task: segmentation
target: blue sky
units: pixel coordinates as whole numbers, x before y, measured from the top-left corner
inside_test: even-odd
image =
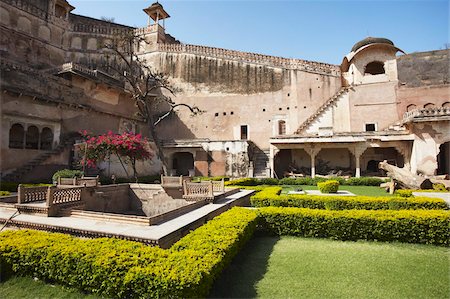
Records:
[[[354,43],[368,36],[385,37],[390,39],[406,53],[442,49],[449,43],[449,1],[430,0],[426,1],[373,1],[331,1],[241,1],[233,0],[223,1],[161,0],[160,2],[171,16],[166,22],[166,31],[184,43],[210,46],[292,58],[297,58],[330,63],[340,64],[344,55],[348,53]],[[147,17],[142,9],[150,5],[153,1],[130,0],[126,1],[114,0],[68,0],[76,9],[72,12],[96,18],[105,17],[113,17],[115,22],[143,28],[147,23]]]

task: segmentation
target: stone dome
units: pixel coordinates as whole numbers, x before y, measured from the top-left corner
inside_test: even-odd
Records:
[[[368,37],[358,42],[352,47],[351,51],[354,52],[355,52],[362,47],[370,44],[379,43],[388,44],[394,46],[394,44],[391,40],[384,38],[372,37]]]

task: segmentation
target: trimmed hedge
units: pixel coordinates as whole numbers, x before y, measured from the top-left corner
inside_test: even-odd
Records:
[[[226,185],[241,186],[273,185],[316,185],[320,182],[324,182],[330,180],[330,179],[338,181],[340,185],[365,186],[378,186],[383,183],[389,180],[387,179],[381,179],[372,177],[368,177],[352,178],[346,179],[339,177],[327,178],[317,177],[313,178],[309,177],[304,177],[302,178],[284,178],[280,179],[270,178],[264,178],[260,179],[254,178],[244,178],[233,180],[226,182]]]
[[[339,182],[336,180],[329,180],[329,181],[317,183],[318,189],[319,189],[321,193],[337,193],[337,192],[339,188]]]
[[[294,207],[318,209],[337,210],[355,209],[380,210],[423,209],[437,209],[448,210],[449,208],[445,201],[439,198],[419,197],[408,198],[400,197],[382,197],[360,196],[304,195],[280,195],[282,187],[267,187],[262,190],[251,197],[250,202],[253,207],[267,207],[271,206],[280,207]]]
[[[58,181],[59,178],[68,178],[81,177],[83,174],[83,172],[79,170],[63,169],[54,173],[52,177],[52,181],[54,182]]]
[[[395,190],[395,195],[402,197],[407,197],[405,198],[414,197],[413,192],[412,190],[400,189],[399,190]]]
[[[104,238],[89,240],[79,239],[68,235],[25,230],[4,232],[0,234],[0,261],[3,266],[20,275],[30,275],[45,280],[77,288],[83,291],[107,297],[121,298],[202,297],[206,296],[214,280],[226,265],[252,235],[256,227],[257,214],[253,209],[233,208],[212,220],[183,238],[167,250],[148,246],[135,242]]]
[[[276,235],[291,235],[295,236],[329,238],[340,240],[365,240],[388,241],[397,241],[409,243],[417,243],[449,246],[450,236],[450,211],[425,210],[377,211],[358,210],[332,211],[313,209],[268,207],[258,209],[260,229]]]

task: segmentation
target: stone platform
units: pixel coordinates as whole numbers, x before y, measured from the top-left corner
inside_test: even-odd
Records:
[[[122,239],[131,240],[159,246],[163,248],[167,248],[192,230],[204,224],[204,223],[234,206],[243,205],[248,205],[250,196],[255,192],[252,190],[240,190],[237,192],[226,196],[214,202],[206,205],[173,219],[157,225],[146,226],[142,225],[129,223],[125,223],[111,219],[92,217],[76,217],[72,216],[56,217],[45,217],[40,215],[26,214],[16,214],[18,209],[13,209],[4,205],[0,206],[0,224],[2,225],[8,221],[7,228],[24,228],[42,230],[53,232],[60,232],[82,237],[114,237]],[[15,214],[14,218],[8,219]]]

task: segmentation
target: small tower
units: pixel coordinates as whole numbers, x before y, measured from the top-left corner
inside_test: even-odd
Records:
[[[159,2],[155,2],[147,8],[143,9],[143,10],[149,17],[148,21],[148,25],[149,27],[152,23],[151,19],[152,20],[153,20],[155,24],[159,24],[159,22],[161,19],[163,23],[162,26],[164,29],[165,27],[165,19],[170,17],[170,15],[165,11],[163,7]]]
[[[165,25],[164,23],[165,19],[170,17],[163,7],[159,2],[156,2],[151,5],[143,10],[149,17],[147,27],[145,28],[138,29],[139,35],[146,41],[139,44],[139,51],[150,51],[154,49],[157,44],[164,43],[166,42]],[[162,19],[162,26],[159,24]]]

